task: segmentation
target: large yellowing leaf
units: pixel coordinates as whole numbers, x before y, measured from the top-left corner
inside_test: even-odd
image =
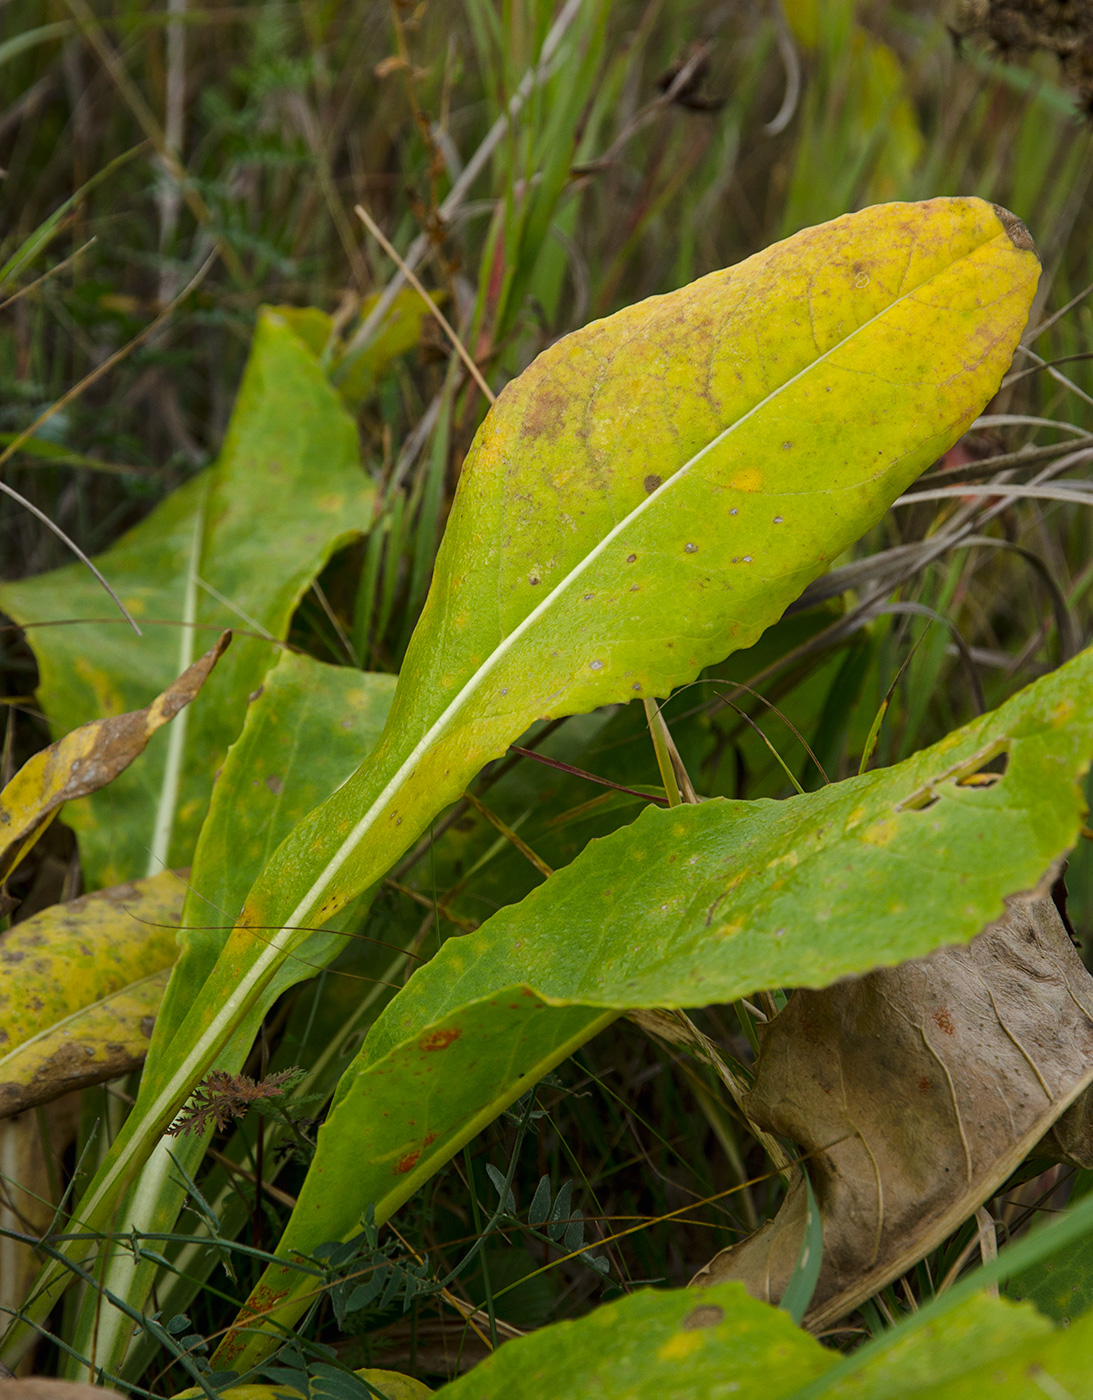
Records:
[[[210,630],[237,629],[233,648],[218,669],[202,709],[178,721],[109,789],[69,808],[66,819],[77,831],[85,877],[90,886],[107,886],[190,862],[218,766],[241,728],[249,695],[276,659],[300,596],[337,546],[370,526],[374,494],[361,469],[356,429],[313,354],[274,312],[262,312],[227,434],[217,463],[178,490],[96,561],[142,627],[142,637],[104,617],[102,590],[79,564],[0,586],[0,606],[27,629],[40,669],[39,699],[55,730],[66,732],[86,722],[141,708],[204,650]]]
[[[154,1023],[170,973],[166,967],[51,1024],[0,1059],[0,1117],[13,1115],[71,1092],[120,1077],[140,1068],[146,1057]]]
[[[425,609],[408,651],[383,737],[369,760],[283,842],[254,884],[238,925],[172,1043],[172,1053],[146,1069],[139,1099],[79,1208],[90,1230],[113,1217],[118,1194],[304,938],[380,877],[469,780],[537,718],[670,691],[709,663],[753,641],[814,576],[876,520],[910,481],[964,431],[999,384],[1027,317],[1040,266],[1023,224],[978,199],[946,199],[870,209],[814,228],[668,296],[650,299],[559,341],[504,391],[484,423],[466,460]]]
[[[822,1374],[831,1364],[823,1349],[795,1326],[787,1314],[752,1301],[737,1284],[702,1290],[638,1290],[575,1321],[565,1321],[508,1342],[466,1375],[439,1390],[441,1395],[456,1400],[536,1400],[547,1397],[569,1400],[702,1400],[720,1395],[780,1397],[790,1395],[802,1384]]]
[[[75,1088],[123,1073],[139,1064],[147,1047],[167,971],[177,956],[177,929],[186,887],[181,879],[171,871],[48,908],[0,935],[0,1117],[15,1113]]]
[[[260,949],[246,925],[294,925],[326,917],[380,875],[485,763],[499,755],[533,720],[645,695],[666,695],[706,665],[753,641],[815,575],[865,529],[917,473],[963,431],[998,384],[1025,321],[1039,267],[1022,226],[978,200],[938,200],[922,205],[882,206],[797,235],[738,266],[627,310],[558,342],[507,388],[484,423],[466,463],[424,612],[409,649],[384,736],[368,763],[275,852],[248,900],[238,933],[225,951],[223,975],[245,997],[266,978],[295,939],[289,931]],[[198,1008],[192,1033],[203,1038],[211,1027],[212,997]]]

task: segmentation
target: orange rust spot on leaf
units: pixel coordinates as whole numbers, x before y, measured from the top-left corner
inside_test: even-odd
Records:
[[[433,1032],[423,1037],[419,1042],[419,1048],[424,1051],[437,1051],[445,1049],[462,1035],[462,1029],[446,1029]]]
[[[955,1033],[955,1028],[949,1011],[944,1007],[933,1013],[933,1019],[939,1028],[947,1035],[951,1036]]]
[[[404,1174],[409,1172],[414,1168],[418,1161],[420,1156],[420,1150],[414,1150],[400,1159],[394,1168],[395,1174]]]

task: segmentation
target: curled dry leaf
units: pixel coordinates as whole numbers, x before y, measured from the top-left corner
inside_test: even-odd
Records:
[[[823,1218],[823,1264],[806,1323],[813,1331],[832,1324],[932,1250],[990,1197],[1093,1080],[1093,983],[1068,936],[1053,900],[1041,891],[1012,900],[1005,916],[964,947],[940,949],[926,958],[843,982],[821,991],[797,991],[774,1021],[760,1030],[760,1056],[754,1088],[744,1101],[745,1111],[766,1131],[792,1140],[809,1160],[809,1174]],[[779,1301],[801,1252],[806,1200],[800,1177],[776,1217],[748,1239],[719,1253],[693,1280],[701,1285],[737,1279],[762,1301]]]
[[[231,632],[226,630],[215,644],[145,708],[87,723],[33,756],[0,793],[0,880],[6,879],[65,803],[91,794],[115,779],[144,749],[154,733],[173,718],[198,692],[231,641]]]

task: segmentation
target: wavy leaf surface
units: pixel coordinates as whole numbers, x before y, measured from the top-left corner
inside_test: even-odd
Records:
[[[1078,783],[1093,753],[1093,648],[990,713],[894,768],[876,771],[785,801],[736,802],[724,799],[670,809],[648,808],[634,824],[588,846],[573,863],[467,937],[451,939],[388,1006],[342,1079],[299,1201],[277,1249],[286,1259],[352,1232],[370,1202],[383,1221],[454,1152],[555,1065],[624,1010],[724,1003],[770,987],[825,987],[843,977],[919,958],[944,945],[966,942],[1003,913],[1004,898],[1032,889],[1078,837],[1085,809]],[[288,1263],[268,1268],[247,1304],[252,1315],[274,1307],[277,1322],[291,1321],[308,1286]],[[238,1331],[218,1352],[221,1365],[249,1364],[271,1343],[268,1333]]]

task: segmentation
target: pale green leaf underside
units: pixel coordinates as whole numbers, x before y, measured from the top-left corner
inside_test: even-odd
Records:
[[[252,884],[268,858],[295,825],[347,779],[374,746],[382,731],[396,683],[395,676],[327,665],[308,656],[283,653],[250,700],[242,733],[231,749],[215,785],[211,804],[198,841],[183,919],[185,929],[185,989],[177,999],[184,1008],[196,995],[212,970]],[[285,986],[312,975],[314,962],[322,966],[344,941],[316,936],[299,951],[299,961],[287,960]],[[163,1030],[173,1035],[182,1015],[164,1017]]]

